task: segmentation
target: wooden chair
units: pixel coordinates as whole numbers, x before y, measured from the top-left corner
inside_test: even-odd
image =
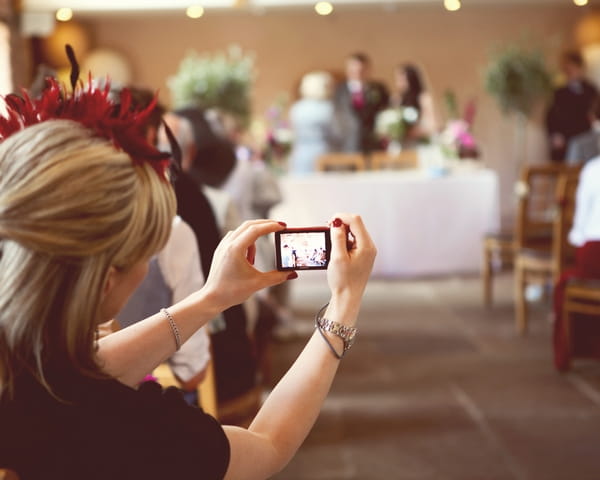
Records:
[[[391,155],[384,151],[376,151],[372,152],[370,158],[371,168],[375,170],[382,169],[416,169],[418,165],[417,151],[413,149],[401,151],[398,155]]]
[[[366,166],[364,156],[359,153],[349,153],[335,152],[321,155],[317,161],[317,170],[325,172],[330,171],[360,171],[365,170]]]
[[[528,309],[525,294],[526,287],[531,284],[539,284],[543,286],[554,284],[566,266],[574,260],[574,248],[568,244],[568,234],[572,226],[575,204],[575,197],[579,176],[580,167],[566,167],[554,168],[554,174],[548,169],[548,180],[554,175],[554,181],[547,184],[554,183],[554,207],[548,210],[546,216],[533,220],[529,225],[523,224],[521,235],[528,229],[536,235],[545,235],[550,221],[552,241],[549,248],[545,245],[522,246],[516,253],[515,260],[515,318],[517,330],[521,335],[527,331]]]
[[[218,418],[218,413],[214,367],[211,361],[207,367],[206,375],[202,382],[197,386],[198,402],[198,406],[202,408],[204,412]],[[162,363],[153,371],[153,375],[164,388],[172,387],[181,388],[181,385],[175,376],[167,363]]]
[[[221,423],[240,426],[247,427],[256,415],[262,403],[262,398],[264,389],[262,384],[258,385],[239,396],[224,402],[218,402],[217,395],[215,372],[212,361],[208,364],[206,375],[202,382],[197,386],[198,402],[198,406],[202,408],[205,413],[209,414],[218,419]],[[181,388],[181,384],[174,375],[167,363],[163,363],[153,371],[153,375],[162,386],[166,388],[173,386],[177,388]]]
[[[555,190],[558,177],[565,169],[563,165],[542,165],[528,166],[522,169],[516,188],[518,199],[517,212],[513,229],[486,235],[483,240],[483,254],[482,273],[483,295],[484,305],[490,307],[493,302],[493,279],[495,268],[495,261],[498,260],[503,267],[513,266],[516,253],[523,248],[532,248],[538,250],[549,250],[551,245],[552,229],[552,217],[555,210]]]
[[[563,305],[563,316],[565,324],[565,332],[567,347],[567,358],[571,359],[573,357],[572,344],[572,324],[573,316],[577,314],[582,315],[593,316],[600,322],[600,281],[594,280],[572,279],[567,284],[565,291],[565,297]]]

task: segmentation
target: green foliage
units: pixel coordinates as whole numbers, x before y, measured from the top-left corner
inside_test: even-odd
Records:
[[[250,120],[251,106],[250,95],[254,77],[254,56],[243,53],[239,47],[232,46],[225,52],[219,52],[213,55],[207,54],[201,55],[193,51],[187,54],[182,61],[176,74],[168,78],[167,82],[175,109],[193,106],[204,108],[218,108],[235,116],[242,125],[247,126]]]
[[[527,50],[518,45],[511,45],[500,50],[492,57],[485,71],[485,88],[498,102],[501,108],[505,113],[516,112],[529,116],[535,104],[546,97],[552,89],[552,82],[550,74],[547,70],[542,52],[538,50]]]
[[[456,95],[454,91],[450,89],[446,89],[443,95],[447,113],[449,119],[455,119],[459,118],[458,104],[457,102]]]

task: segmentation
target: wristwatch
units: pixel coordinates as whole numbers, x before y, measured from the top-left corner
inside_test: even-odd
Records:
[[[357,328],[353,327],[348,327],[334,321],[323,318],[321,315],[325,308],[323,308],[316,317],[316,321],[317,327],[323,331],[329,332],[341,338],[344,343],[344,352],[351,348],[355,340],[357,332]]]

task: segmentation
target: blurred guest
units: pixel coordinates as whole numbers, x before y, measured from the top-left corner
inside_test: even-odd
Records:
[[[354,53],[346,59],[346,80],[337,86],[334,96],[334,102],[336,118],[336,126],[340,140],[337,150],[348,152],[363,152],[367,153],[378,148],[378,140],[374,131],[376,114],[389,104],[389,94],[387,88],[381,83],[370,79],[371,69],[371,63],[369,57],[363,53]]]
[[[202,111],[194,109],[184,109],[165,115],[165,120],[171,129],[181,149],[181,163],[183,172],[178,173],[174,184],[177,201],[178,214],[189,224],[194,231],[201,259],[200,263],[205,279],[209,274],[210,268],[215,250],[222,236],[210,199],[202,182],[202,171],[214,179],[219,175],[221,184],[232,169],[210,168],[211,161],[201,157],[216,151],[210,146],[211,140],[202,137],[209,127]],[[256,360],[251,341],[248,335],[248,319],[246,311],[242,305],[234,305],[226,310],[218,317],[211,322],[211,340],[213,349],[218,401],[231,400],[254,387],[256,383]],[[164,150],[165,132],[163,128],[160,133],[160,145]],[[191,171],[193,164],[197,167],[194,181],[187,173]],[[213,198],[224,199],[222,195],[216,194]]]
[[[569,353],[571,349],[581,355],[600,357],[600,323],[586,317],[576,318],[572,326],[573,335],[568,346],[565,329],[564,318],[562,314],[565,287],[570,278],[591,279],[600,279],[600,157],[596,157],[585,165],[581,173],[576,195],[576,203],[573,226],[569,236],[570,243],[576,247],[576,264],[574,269],[565,272],[556,284],[554,295],[555,318],[554,335],[554,358],[557,369],[562,370],[568,369],[570,360]]]
[[[584,163],[600,155],[600,97],[597,97],[590,114],[591,129],[585,132],[575,136],[569,141],[566,156],[566,162],[569,164],[575,164]]]
[[[437,124],[432,96],[425,88],[422,76],[417,67],[411,64],[404,64],[396,67],[394,73],[395,89],[391,103],[393,107],[404,107],[404,120],[408,127],[405,136],[405,140],[408,144],[416,142],[420,140],[427,139],[437,132]]]
[[[326,72],[312,72],[305,75],[302,79],[300,89],[301,99],[292,105],[289,115],[294,138],[292,150],[289,159],[289,174],[305,174],[315,171],[316,162],[319,156],[332,150],[333,136],[334,109],[331,101],[332,79],[331,75]]]
[[[585,68],[583,57],[577,51],[569,51],[562,56],[561,67],[567,81],[566,85],[556,90],[550,107],[547,113],[546,124],[550,145],[551,161],[561,162],[565,160],[567,145],[574,136],[588,131],[591,126],[589,113],[598,95],[597,88],[584,78]]]

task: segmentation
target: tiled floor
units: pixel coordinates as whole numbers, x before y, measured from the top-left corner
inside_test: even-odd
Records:
[[[372,282],[366,293],[357,343],[345,359],[315,428],[290,465],[275,478],[279,480],[405,479],[432,480],[600,480],[600,362],[576,361],[571,374],[558,374],[552,367],[550,346],[551,332],[548,305],[541,303],[535,306],[531,317],[529,334],[525,337],[516,336],[513,320],[511,275],[500,276],[496,286],[496,306],[490,310],[482,308],[479,278],[452,278],[422,281]],[[312,330],[312,314],[328,298],[323,276],[307,272],[295,281],[292,298],[299,324],[307,337]],[[275,345],[274,377],[281,375],[302,347],[304,338]]]

